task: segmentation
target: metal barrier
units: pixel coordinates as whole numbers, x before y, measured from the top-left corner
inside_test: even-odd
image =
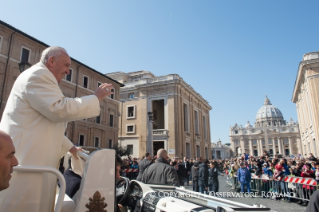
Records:
[[[252,174],[251,181],[251,191],[257,192],[263,197],[275,199],[278,198],[284,198],[288,200],[295,199],[305,201],[309,201],[311,196],[317,189],[317,184],[316,180],[312,178],[308,178],[287,176],[283,176],[275,180],[271,178],[264,174],[257,176],[254,174]],[[240,191],[240,185],[237,179],[237,176],[234,176],[231,190],[236,191]]]
[[[138,169],[122,169],[122,176],[125,177],[129,178],[131,180],[135,180],[137,178],[138,174]]]

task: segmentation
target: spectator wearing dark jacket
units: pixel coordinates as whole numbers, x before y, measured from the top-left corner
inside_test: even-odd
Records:
[[[218,166],[217,162],[211,162],[209,163],[208,176],[208,183],[209,191],[212,192],[218,192],[219,188],[219,183],[218,176],[220,172],[219,171],[217,167],[219,167]],[[224,175],[222,174],[221,174],[222,176]]]
[[[296,176],[297,177],[301,177],[301,172],[303,171],[302,168],[303,164],[301,162],[297,162],[296,166],[293,168],[292,169],[292,174]]]
[[[148,184],[167,185],[180,186],[177,173],[174,167],[169,165],[168,160],[167,151],[163,149],[159,149],[157,153],[157,158],[154,164],[151,165],[147,168],[145,170],[142,177],[142,182]]]
[[[191,159],[189,163],[190,164],[190,168],[189,181],[192,181],[192,167],[194,164],[193,159]]]
[[[185,176],[185,171],[186,173],[185,167],[183,165],[182,161],[179,161],[178,163],[178,167],[177,172],[180,185],[182,186],[184,185],[183,180]]]
[[[199,192],[198,180],[199,172],[199,165],[202,163],[197,159],[191,169],[192,175],[193,191]]]
[[[311,152],[309,155],[309,158],[307,158],[311,161],[316,161],[316,159]]]
[[[207,164],[210,162],[206,159],[203,163],[199,165],[199,173],[198,180],[199,188],[199,192],[204,193],[205,190],[208,190],[208,168]]]
[[[150,165],[151,165],[152,162],[151,157],[149,153],[145,153],[145,159],[143,159],[143,160],[139,162],[138,167],[139,174],[138,175],[136,179],[136,180],[141,181],[142,179],[143,174],[146,168]]]
[[[185,169],[185,174],[183,180],[183,186],[186,181],[187,186],[189,186],[189,177],[191,170],[191,166],[189,162],[187,161],[186,157],[184,157],[183,162],[184,163],[182,163]]]

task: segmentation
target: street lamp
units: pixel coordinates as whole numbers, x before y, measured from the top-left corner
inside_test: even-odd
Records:
[[[26,62],[21,62],[19,63],[19,67],[20,73],[21,73],[32,66],[30,63]]]
[[[149,112],[147,113],[148,115],[149,120],[148,123],[148,131],[147,148],[147,152],[150,153],[151,156],[153,156],[153,125],[152,127],[153,123],[153,112]]]

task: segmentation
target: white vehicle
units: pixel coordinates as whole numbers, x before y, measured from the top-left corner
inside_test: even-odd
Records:
[[[134,180],[130,182],[127,178],[123,178],[116,183],[115,174],[115,150],[103,149],[87,155],[79,152],[79,156],[85,160],[85,164],[83,168],[83,174],[80,189],[72,199],[65,194],[65,180],[59,171],[55,169],[46,167],[16,166],[13,171],[34,172],[49,172],[54,174],[60,179],[60,188],[57,194],[56,199],[55,212],[115,212],[119,211],[117,204],[123,205],[122,211],[141,212],[211,212],[258,211],[272,211],[271,209],[260,206],[252,206],[195,192],[189,191],[182,187],[178,187],[162,185],[155,185],[145,184]]]

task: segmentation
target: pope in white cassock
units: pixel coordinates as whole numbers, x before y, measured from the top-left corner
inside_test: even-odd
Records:
[[[92,95],[76,98],[68,98],[64,96],[58,85],[69,71],[71,60],[64,48],[58,47],[49,47],[43,51],[40,61],[29,69],[20,74],[13,86],[4,111],[0,125],[0,129],[11,135],[16,151],[16,157],[21,165],[46,166],[57,168],[61,157],[68,151],[76,158],[76,154],[78,150],[69,139],[64,136],[67,122],[97,116],[100,114],[100,108],[99,101],[111,94],[112,84],[103,83]],[[0,192],[0,211],[13,212],[51,212],[54,206],[56,179],[55,175],[44,173],[37,173],[33,174],[13,172],[9,189]]]

